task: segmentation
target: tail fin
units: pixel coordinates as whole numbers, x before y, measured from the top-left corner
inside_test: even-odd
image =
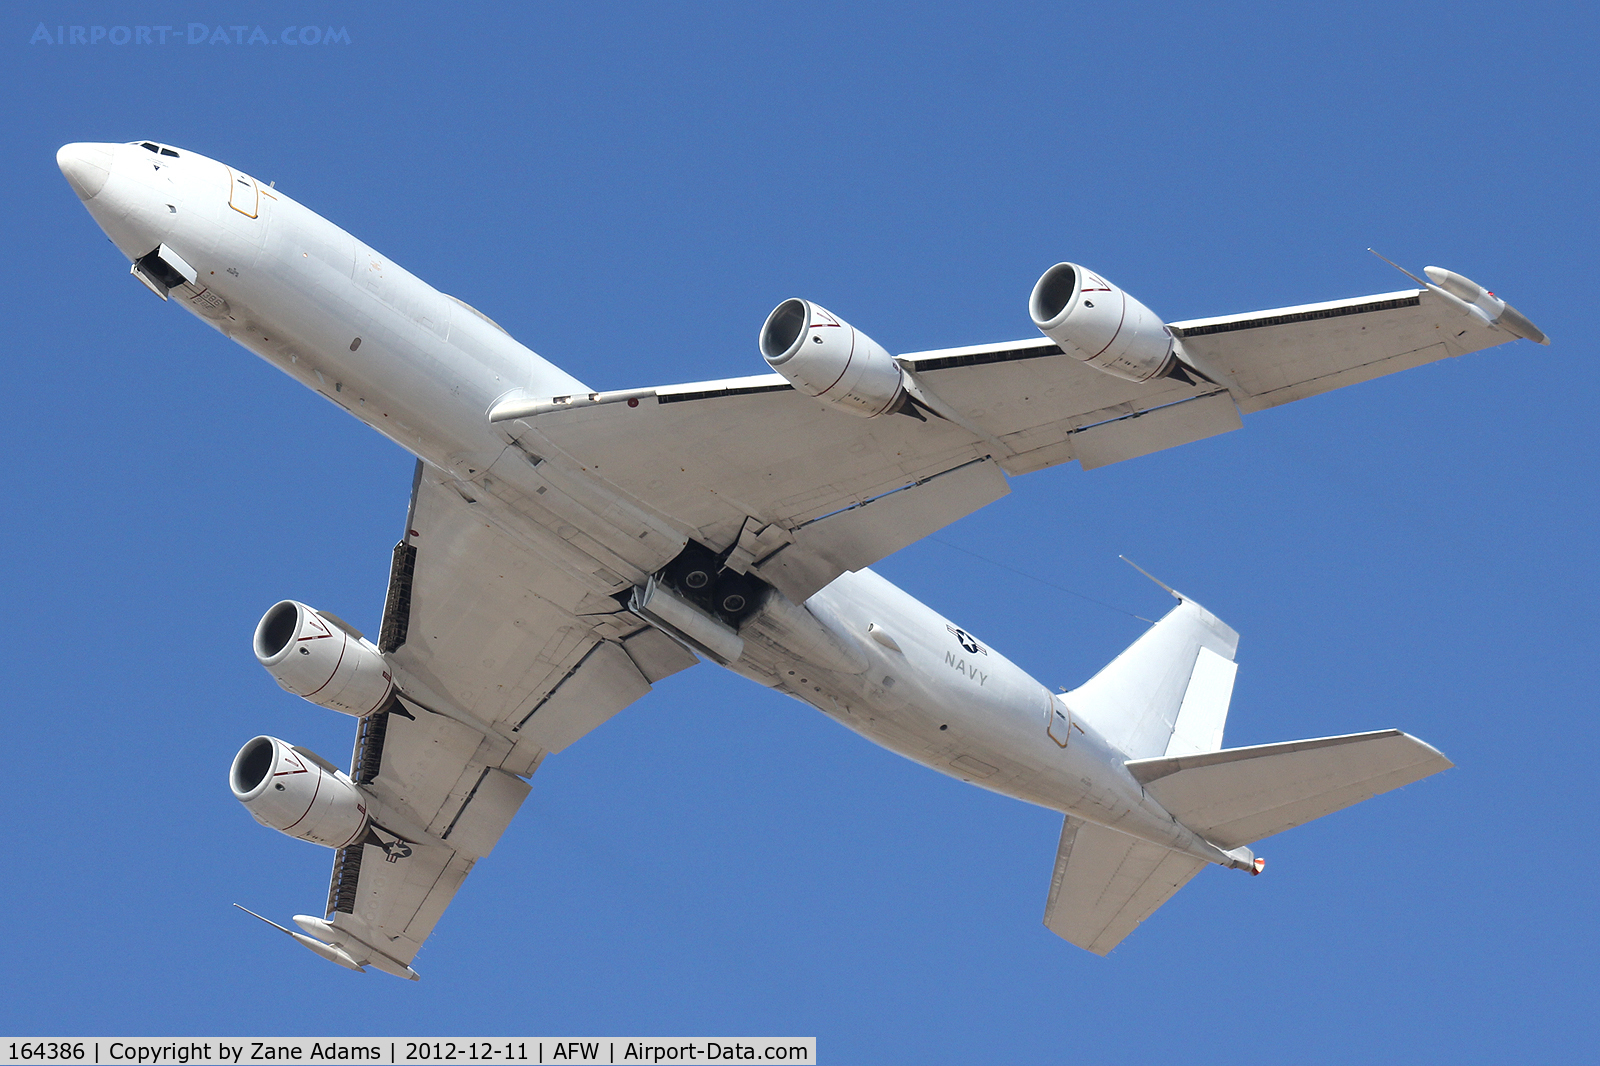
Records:
[[[1236,632],[1197,603],[1180,596],[1181,603],[1086,683],[1064,697],[1073,711],[1131,759],[1219,750],[1237,666],[1233,661],[1239,638]]]
[[[1237,848],[1449,768],[1452,763],[1432,747],[1395,729],[1188,755],[1128,761],[1127,769],[1175,818],[1221,849]],[[1198,872],[1206,860],[1084,821],[1066,815],[1043,922],[1058,936],[1104,956]]]

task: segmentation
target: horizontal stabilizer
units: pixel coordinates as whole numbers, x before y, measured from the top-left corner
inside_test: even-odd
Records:
[[[1101,956],[1105,955],[1207,864],[1202,860],[1067,815],[1064,823],[1043,924],[1063,939]]]
[[[1128,761],[1125,765],[1151,796],[1183,824],[1222,849],[1248,844],[1452,767],[1452,763],[1433,747],[1398,730],[1381,731],[1224,750],[1207,753]]]

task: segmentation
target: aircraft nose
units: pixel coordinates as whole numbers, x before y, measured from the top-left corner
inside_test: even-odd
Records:
[[[83,201],[88,201],[98,194],[109,177],[114,158],[111,145],[86,142],[66,144],[58,150],[57,159],[58,165],[69,184]]]

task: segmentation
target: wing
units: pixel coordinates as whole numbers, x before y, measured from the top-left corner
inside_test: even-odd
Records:
[[[547,752],[561,751],[651,689],[652,682],[696,663],[694,655],[619,606],[591,576],[545,557],[501,529],[489,504],[470,501],[419,462],[405,536],[396,548],[379,644],[394,671],[401,698],[391,709],[361,720],[350,774],[372,799],[373,830],[364,843],[339,850],[335,859],[327,913],[344,949],[360,960],[409,964],[478,858],[488,855],[529,791],[527,781]]]
[[[861,419],[826,409],[776,375],[619,393],[620,399],[553,411],[506,424],[525,450],[565,455],[570,463],[655,511],[714,550],[739,549],[728,565],[754,571],[799,603],[845,570],[860,569],[1008,492],[1000,467],[988,457],[994,447],[962,426],[941,419],[901,416]]]
[[[774,375],[522,403],[496,416],[523,448],[542,454],[556,453],[729,557],[730,567],[752,570],[800,601],[844,571],[859,569],[1005,494],[1005,474],[1021,474],[1071,460],[1094,468],[1239,428],[1241,414],[1514,339],[1430,290],[1420,289],[1176,324],[1171,327],[1196,373],[1137,383],[1110,376],[1068,356],[1048,338],[912,354],[898,358],[920,410],[865,419],[827,408]]]
[[[965,420],[996,438],[1005,451],[995,456],[1009,473],[1022,473],[1074,459],[1088,470],[1240,427],[1240,415],[1516,339],[1428,289],[1421,289],[1171,324],[1186,359],[1205,376],[1194,381],[1172,376],[1138,384],[1113,377],[1066,356],[1048,339],[910,355],[900,360]]]
[[[1194,876],[1205,865],[1203,861],[1067,815],[1064,822],[1043,924],[1070,943],[1104,956]]]

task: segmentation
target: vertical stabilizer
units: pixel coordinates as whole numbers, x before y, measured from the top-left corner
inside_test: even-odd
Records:
[[[1155,624],[1143,636],[1083,685],[1064,697],[1071,709],[1129,757],[1134,759],[1218,750],[1221,741],[1236,668],[1233,661],[1239,634],[1197,603],[1186,599]]]

